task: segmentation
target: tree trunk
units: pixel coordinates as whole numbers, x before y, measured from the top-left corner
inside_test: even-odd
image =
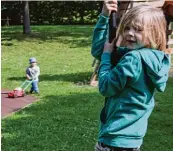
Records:
[[[29,11],[29,2],[27,1],[22,2],[24,3],[24,7],[23,18],[23,33],[26,34],[30,34],[31,33],[30,24]]]

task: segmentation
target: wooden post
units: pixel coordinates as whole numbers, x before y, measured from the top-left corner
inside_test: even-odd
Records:
[[[91,77],[90,84],[92,86],[97,86],[98,84],[97,78],[98,74],[97,75],[100,64],[100,61],[96,60],[94,60],[96,65],[95,64],[95,68],[93,73]]]

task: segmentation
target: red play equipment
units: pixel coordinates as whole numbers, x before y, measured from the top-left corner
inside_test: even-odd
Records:
[[[31,80],[25,80],[21,85],[21,86],[16,88],[11,92],[8,93],[8,97],[10,98],[23,97],[25,96],[25,90],[30,86],[33,81]]]

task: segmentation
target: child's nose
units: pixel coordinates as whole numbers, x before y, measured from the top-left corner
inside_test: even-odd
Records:
[[[134,36],[134,30],[132,29],[130,29],[128,33],[129,35]]]
[[[133,28],[130,28],[128,32],[128,33],[130,36],[134,36],[135,32]]]

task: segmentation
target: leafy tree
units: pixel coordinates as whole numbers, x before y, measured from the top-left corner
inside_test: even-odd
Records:
[[[51,1],[31,1],[30,0],[29,5],[31,9],[28,8],[30,17],[30,22],[32,25],[37,24],[35,25],[42,24],[91,24],[95,24],[95,23],[100,12],[102,7],[102,1]],[[1,3],[2,5],[0,6],[4,7],[4,5],[7,9],[6,14],[8,13],[9,17],[11,20],[11,24],[14,25],[18,24],[23,24],[23,6],[21,2],[22,1],[2,1]],[[5,13],[5,11],[2,11],[2,17]]]

